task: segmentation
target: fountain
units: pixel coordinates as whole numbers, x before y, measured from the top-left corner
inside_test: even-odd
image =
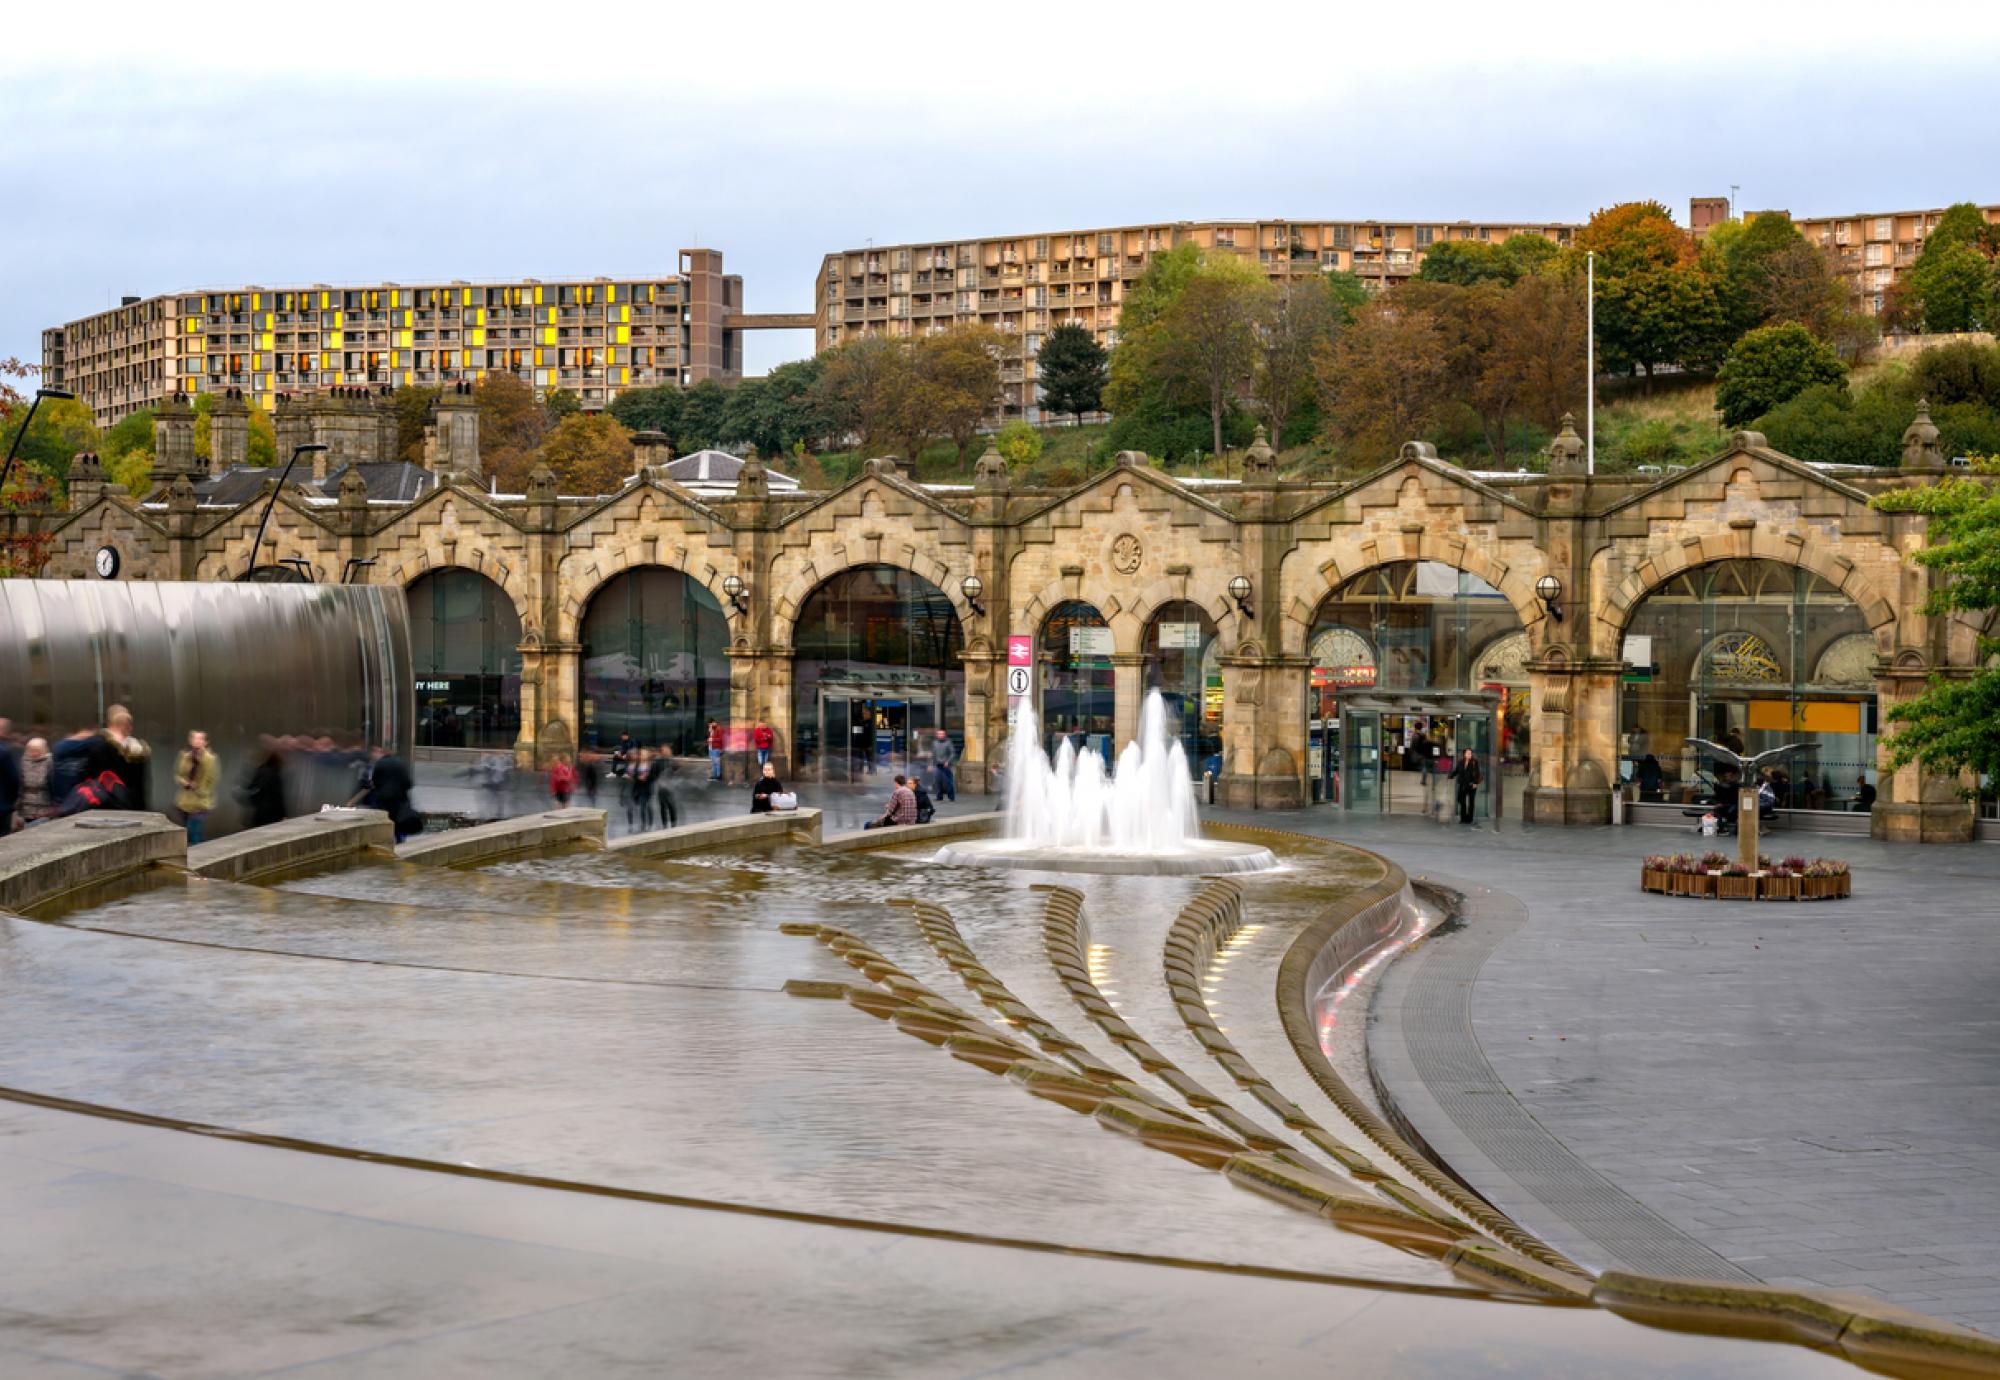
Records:
[[[1032,707],[1022,705],[1005,762],[1006,821],[1004,837],[954,843],[939,850],[938,862],[1071,872],[1184,874],[1258,871],[1278,865],[1268,848],[1202,838],[1187,759],[1179,740],[1169,733],[1166,706],[1156,690],[1144,700],[1138,738],[1122,750],[1114,773],[1107,775],[1102,757],[1065,738],[1052,761],[1041,747],[1039,723]]]

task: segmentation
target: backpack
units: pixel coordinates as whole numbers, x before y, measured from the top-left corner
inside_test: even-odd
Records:
[[[82,780],[66,795],[58,811],[58,817],[67,817],[94,809],[121,809],[127,807],[129,800],[123,780],[114,771],[106,770],[93,777]]]

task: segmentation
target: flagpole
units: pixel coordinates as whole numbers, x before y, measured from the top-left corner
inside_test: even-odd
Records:
[[[1594,363],[1594,252],[1587,252],[1587,399],[1586,422],[1586,475],[1594,475],[1595,368]]]

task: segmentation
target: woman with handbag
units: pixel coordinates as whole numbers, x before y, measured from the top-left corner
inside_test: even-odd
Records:
[[[761,774],[753,786],[751,813],[755,814],[772,812],[778,809],[796,808],[796,798],[785,791],[773,764],[767,762],[762,765]]]

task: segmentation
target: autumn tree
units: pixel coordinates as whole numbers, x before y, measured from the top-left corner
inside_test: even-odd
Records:
[[[1002,397],[1000,363],[1009,346],[1009,339],[988,327],[963,326],[919,338],[912,349],[912,381],[904,400],[905,426],[910,434],[912,467],[921,447],[919,436],[945,434],[957,445],[960,468],[969,468],[973,457],[973,441],[980,422],[998,409]]]
[[[0,578],[33,576],[40,572],[53,546],[53,537],[40,522],[21,514],[57,506],[64,496],[54,478],[38,465],[22,465],[17,462],[0,489]],[[29,402],[11,380],[27,380],[35,370],[12,357],[0,360],[0,444],[10,443],[23,427]]]
[[[535,459],[553,470],[559,494],[594,495],[615,492],[632,471],[633,451],[630,432],[610,415],[577,412],[567,417],[548,433]],[[508,488],[524,488],[528,472],[500,477]]]
[[[1420,437],[1438,413],[1448,372],[1443,333],[1428,312],[1403,308],[1394,292],[1368,303],[1351,325],[1320,351],[1316,364],[1322,408],[1345,456],[1361,462],[1383,462],[1394,457],[1403,442]]]
[[[496,476],[511,491],[519,492],[533,463],[533,457],[549,428],[549,418],[530,385],[509,371],[490,371],[472,390],[478,413],[480,458],[486,473]]]
[[[1233,256],[1216,255],[1205,262],[1135,344],[1141,353],[1142,367],[1176,402],[1206,408],[1211,428],[1211,454],[1222,452],[1224,416],[1252,380],[1257,363],[1260,327],[1272,297],[1272,288],[1254,266]]]
[[[1657,368],[1665,364],[1704,369],[1718,363],[1729,339],[1727,315],[1713,279],[1701,268],[1691,234],[1674,223],[1669,212],[1658,201],[1625,203],[1597,212],[1575,237],[1570,271],[1581,272],[1584,253],[1595,253],[1597,293],[1596,328],[1601,366],[1614,371],[1643,370],[1649,386]]]
[[[896,442],[902,425],[910,377],[909,353],[904,343],[884,335],[870,334],[825,352],[817,389],[818,403],[836,431],[854,437],[864,451],[878,455]]]
[[[1070,321],[1057,326],[1045,338],[1036,357],[1036,376],[1044,407],[1051,412],[1070,414],[1079,426],[1084,414],[1099,410],[1108,378],[1108,353],[1089,329]]]

